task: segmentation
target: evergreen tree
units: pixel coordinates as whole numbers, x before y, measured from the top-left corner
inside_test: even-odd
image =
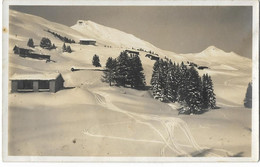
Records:
[[[56,47],[54,43],[52,46],[52,49],[56,49]]]
[[[67,48],[64,42],[62,49],[63,52],[67,52]]]
[[[185,101],[187,106],[190,113],[198,114],[201,112],[202,106],[201,88],[201,79],[196,69],[192,66],[188,71],[188,78],[189,82],[186,82],[186,94]]]
[[[126,77],[126,84],[130,85],[132,89],[134,86],[134,79],[136,74],[135,74],[134,70],[135,66],[133,58],[133,55],[131,55],[127,58],[129,58],[128,61],[128,65],[127,63],[128,67],[128,75]]]
[[[92,64],[96,67],[101,67],[100,60],[99,61],[99,56],[95,54],[93,57]]]
[[[27,43],[27,46],[34,48],[34,43],[32,38],[30,38]]]
[[[169,62],[166,58],[166,61],[162,61],[162,68],[159,69],[159,72],[161,77],[162,91],[161,90],[162,97],[162,101],[168,101],[167,96],[168,92],[167,85],[167,77]]]
[[[69,54],[70,53],[72,52],[71,48],[72,47],[68,46],[67,45],[66,50]]]
[[[106,70],[102,73],[104,73],[102,80],[104,82],[110,83],[109,84],[110,86],[113,84],[111,83],[115,81],[116,63],[117,65],[116,59],[114,59],[111,57],[110,56],[107,60],[106,65]]]
[[[153,95],[155,99],[159,99],[161,101],[166,101],[167,97],[166,88],[166,84],[167,72],[163,70],[167,68],[166,67],[165,62],[161,59],[157,61],[156,61],[153,68],[153,72],[151,82],[152,87],[153,91]]]
[[[213,83],[211,78],[209,75],[208,80],[208,87],[207,92],[209,99],[209,108],[214,109],[216,106],[216,97],[214,96],[216,96],[214,92]]]
[[[127,82],[127,80],[129,73],[129,57],[127,53],[125,52],[121,52],[118,58],[117,59],[117,66],[115,80],[116,78],[116,83],[120,86],[126,86]]]
[[[201,92],[202,96],[202,103],[203,103],[202,107],[206,109],[209,107],[209,98],[207,92],[208,78],[208,74],[203,74],[202,79],[202,94]]]
[[[178,80],[177,82],[178,77],[177,72],[177,68],[175,62],[173,65],[171,61],[169,63],[169,69],[167,75],[166,87],[167,91],[167,99],[172,102],[173,102],[177,101],[178,89]]]
[[[41,39],[40,46],[41,47],[45,49],[52,49],[52,44],[50,40],[50,39],[44,37]]]
[[[180,79],[179,77],[178,90],[178,102],[184,102],[185,98],[187,95],[187,89],[186,85],[187,86],[189,81],[188,80],[189,75],[188,70],[186,65],[184,65],[183,61],[179,67],[179,75]]]
[[[173,73],[174,72],[173,69],[169,69],[167,73],[166,81],[166,85],[165,85],[167,92],[166,91],[166,96],[167,100],[172,102],[174,101],[174,97],[175,93],[173,87],[174,78]]]
[[[133,77],[130,79],[131,85],[131,87],[138,88],[144,89],[142,88],[144,88],[146,84],[145,80],[145,76],[144,76],[142,64],[140,59],[139,56],[135,55],[129,60],[131,61],[130,66],[131,64],[130,75],[131,76]]]
[[[160,62],[162,61],[158,60],[154,63],[152,76],[150,84],[152,85],[152,91],[154,92],[152,92],[155,99],[159,99],[161,97],[160,92],[161,94],[161,85],[159,81],[159,68],[161,68],[160,65],[161,67]]]
[[[174,84],[173,82],[174,89],[176,93],[175,101],[178,101],[179,99],[179,93],[180,85],[182,77],[181,76],[180,67],[179,62],[177,65],[174,63],[175,68],[173,76],[174,76]]]
[[[206,109],[211,108],[212,108],[212,109],[216,107],[216,98],[214,93],[213,84],[213,83],[210,76],[208,74],[204,74],[202,78],[202,107]]]
[[[153,67],[153,71],[150,83],[152,86],[155,85],[156,80],[158,80],[158,72],[159,64],[159,60],[158,60],[154,63]]]
[[[252,83],[251,81],[248,85],[245,98],[244,101],[244,106],[247,108],[252,108]]]

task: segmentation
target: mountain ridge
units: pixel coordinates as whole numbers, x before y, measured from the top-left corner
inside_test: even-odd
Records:
[[[140,49],[149,50],[157,52],[160,52],[160,54],[164,54],[161,50],[161,49],[148,42],[141,39],[132,34],[124,32],[120,30],[100,24],[90,20],[78,20],[75,25],[71,26],[71,28],[80,32],[87,34],[92,38],[100,39],[100,41],[104,41],[106,43],[110,43],[110,44],[115,46],[116,47],[122,47]]]
[[[99,47],[114,45],[115,50],[135,49],[136,50],[142,48],[148,52],[144,52],[140,51],[140,53],[145,54],[150,51],[157,53],[162,58],[167,57],[172,59],[172,61],[180,62],[183,61],[191,61],[202,65],[223,64],[231,66],[236,66],[233,68],[239,69],[241,66],[241,69],[251,69],[251,59],[241,56],[233,52],[226,52],[214,46],[210,46],[198,53],[179,54],[161,49],[148,42],[141,39],[131,34],[126,33],[122,31],[96,23],[90,20],[85,21],[85,20],[78,20],[76,24],[70,27],[57,23],[49,21],[41,17],[12,10],[10,10],[10,25],[11,29],[10,38],[11,43],[14,47],[15,44],[19,45],[20,44],[26,45],[28,38],[33,37],[38,44],[42,37],[47,37],[56,43],[60,43],[60,45],[64,44],[56,38],[51,34],[45,31],[49,29],[55,32],[73,39],[77,42],[82,38],[91,38],[96,39]],[[78,25],[80,21],[82,22],[82,25]]]

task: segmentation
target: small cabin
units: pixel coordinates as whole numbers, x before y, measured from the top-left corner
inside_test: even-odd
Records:
[[[50,62],[50,55],[46,55],[31,53],[33,54],[22,54],[18,55],[25,58],[26,57],[27,57],[35,59],[44,60],[49,60]]]
[[[24,55],[29,54],[33,52],[34,51],[30,49],[20,48],[15,45],[15,48],[14,46],[13,50],[15,54]]]
[[[96,40],[92,39],[80,39],[79,43],[82,45],[96,45]]]
[[[13,49],[14,53],[19,55],[19,56],[24,58],[27,57],[35,59],[46,60],[50,60],[50,55],[46,55],[34,53],[33,54],[33,50],[29,49],[22,48],[18,47],[15,45],[15,47]]]
[[[15,74],[10,78],[11,84],[11,92],[52,92],[54,93],[64,88],[64,80],[61,74],[59,73],[51,73],[45,74],[41,73],[35,74],[36,73],[32,74]]]
[[[158,55],[148,54],[146,54],[145,57],[147,57],[151,59],[152,60],[159,60],[160,59]]]

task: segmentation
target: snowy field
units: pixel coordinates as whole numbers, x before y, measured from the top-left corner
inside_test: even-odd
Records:
[[[65,80],[65,85],[68,89],[61,90],[56,93],[43,92],[37,93],[9,93],[8,155],[27,156],[31,155],[40,156],[137,156],[158,157],[162,156],[175,157],[183,156],[202,157],[251,157],[251,109],[244,108],[243,103],[248,82],[251,82],[251,60],[240,56],[232,52],[227,53],[213,46],[206,49],[200,53],[180,55],[160,49],[131,35],[91,22],[86,22],[85,28],[75,24],[72,28],[48,21],[38,17],[17,12],[10,10],[9,71],[10,78],[14,73],[27,73],[60,72]],[[111,87],[106,83],[101,82],[102,71],[83,70],[74,72],[69,71],[73,66],[80,67],[92,68],[92,58],[95,53],[99,56],[101,65],[104,66],[108,57],[116,58],[124,49],[140,47],[158,53],[162,58],[167,57],[176,62],[187,61],[210,67],[210,69],[199,70],[200,75],[207,73],[212,76],[217,100],[218,109],[211,110],[201,115],[178,115],[179,104],[173,103],[162,103],[152,98],[149,91],[143,91],[120,87]],[[29,38],[33,38],[34,42],[38,46],[42,37],[48,37],[58,48],[50,51],[36,46],[34,50],[38,53],[49,54],[54,62],[47,63],[44,61],[20,57],[12,52],[13,46],[25,47]],[[87,46],[76,44],[69,44],[74,52],[64,54],[61,49],[64,42],[45,31],[47,28],[77,41],[81,38],[94,38],[98,41],[97,46]],[[140,58],[142,62],[147,83],[150,82],[154,62],[145,56],[146,52],[140,52]],[[111,34],[109,37],[101,34]],[[112,48],[103,47],[106,45]]]

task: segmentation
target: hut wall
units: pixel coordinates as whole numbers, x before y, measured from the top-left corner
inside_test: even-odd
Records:
[[[14,80],[13,80],[11,84],[11,92],[17,92],[18,86],[18,81]]]
[[[87,45],[95,45],[96,43],[96,41],[80,41],[80,44]]]
[[[51,80],[49,83],[50,85],[49,86],[50,90],[49,88],[50,92],[54,92],[55,93],[56,92],[55,85],[55,83],[56,85],[55,80]]]
[[[58,91],[64,87],[64,81],[62,77],[60,76],[62,75],[59,75],[56,80],[55,89],[57,91]]]
[[[39,90],[39,81],[33,81],[33,90],[34,92],[38,92]]]

